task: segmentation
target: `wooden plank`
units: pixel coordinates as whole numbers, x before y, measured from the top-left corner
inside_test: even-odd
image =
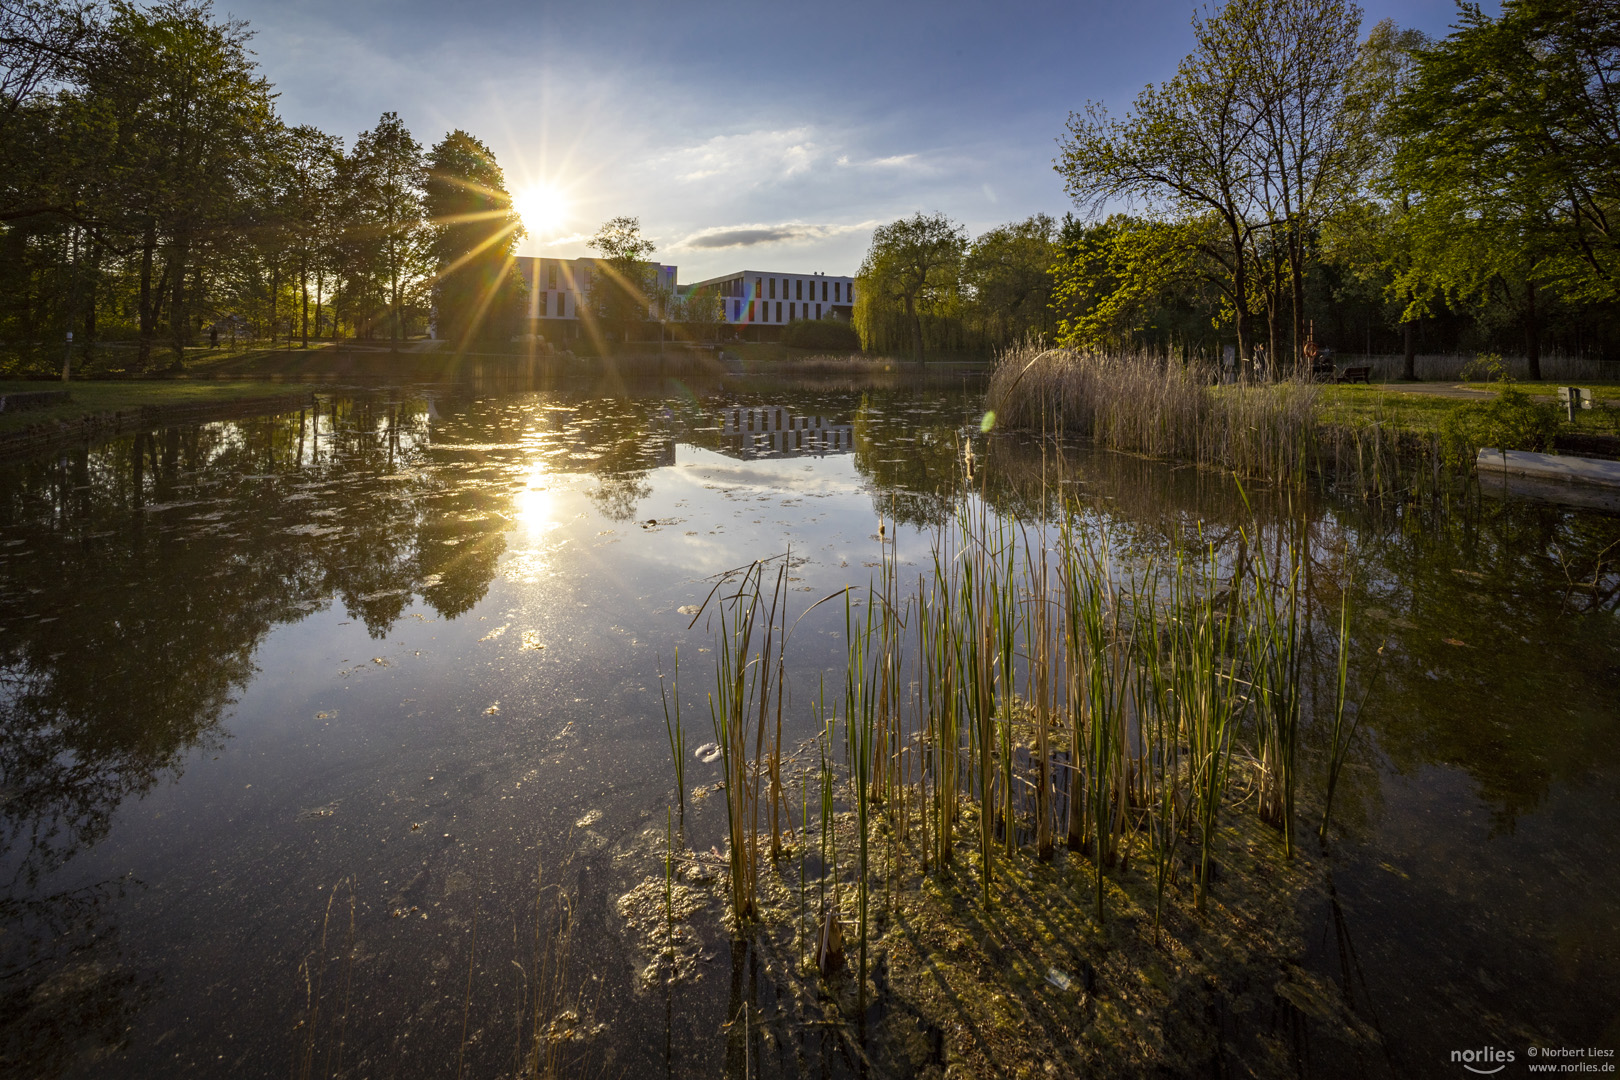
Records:
[[[1479,471],[1531,477],[1540,479],[1615,487],[1620,487],[1620,461],[1543,454],[1520,451],[1503,451],[1492,447],[1479,450],[1475,465]]]

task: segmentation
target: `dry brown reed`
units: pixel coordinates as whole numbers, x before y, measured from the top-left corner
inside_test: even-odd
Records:
[[[1325,418],[1319,385],[1296,378],[1273,383],[1214,384],[1208,370],[1145,354],[1106,355],[1023,346],[1000,356],[986,395],[991,427],[1084,437],[1105,448],[1162,459],[1186,461],[1230,471],[1241,477],[1291,482],[1319,476],[1368,499],[1436,492],[1445,478],[1438,438],[1403,427],[1398,416],[1378,414],[1349,420]]]
[[[1302,475],[1314,453],[1317,387],[1312,383],[1294,380],[1262,385],[1213,386],[1205,370],[1146,354],[1105,355],[1022,346],[1000,357],[986,396],[997,427],[1037,430],[1087,437],[1111,449],[1228,468],[1243,476],[1288,477]]]

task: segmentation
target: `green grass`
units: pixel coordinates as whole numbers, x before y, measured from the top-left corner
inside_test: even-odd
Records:
[[[1324,385],[1317,399],[1321,420],[1327,423],[1351,425],[1376,422],[1390,430],[1411,432],[1427,436],[1438,435],[1443,417],[1472,401],[1489,400],[1481,397],[1465,398],[1403,392],[1392,385]],[[1566,424],[1566,429],[1582,434],[1605,435],[1619,434],[1620,417],[1614,408],[1620,404],[1620,386],[1590,386],[1599,405],[1591,409],[1580,410],[1572,428]],[[1556,395],[1556,388],[1537,384],[1513,384],[1545,400]],[[1494,393],[1502,388],[1499,383],[1464,384],[1470,388]]]
[[[0,413],[0,434],[47,423],[67,422],[149,406],[182,406],[209,403],[226,403],[262,397],[287,396],[297,392],[297,387],[286,383],[254,380],[228,381],[197,381],[178,379],[168,380],[58,382],[46,381],[0,380],[0,394],[68,389],[73,399],[66,404]]]

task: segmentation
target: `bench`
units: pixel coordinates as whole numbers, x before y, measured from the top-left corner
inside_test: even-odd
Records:
[[[1578,409],[1593,409],[1593,399],[1591,391],[1580,387],[1562,386],[1558,388],[1558,399],[1565,405],[1569,422],[1574,423]]]
[[[1359,366],[1357,367],[1346,367],[1336,378],[1337,383],[1355,383],[1368,384],[1371,370],[1371,366]]]

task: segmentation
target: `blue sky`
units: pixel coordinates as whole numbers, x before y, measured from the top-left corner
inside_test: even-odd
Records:
[[[565,4],[508,0],[216,0],[218,12],[247,19],[263,71],[278,86],[282,116],[352,139],[387,110],[397,111],[425,146],[461,126],[491,145],[532,228],[522,254],[587,255],[583,242],[607,217],[633,215],[684,283],[742,268],[853,274],[877,225],[917,211],[943,212],[975,233],[1041,211],[1060,217],[1069,206],[1051,164],[1068,112],[1096,99],[1121,114],[1144,84],[1166,79],[1191,46],[1192,5],[1184,0],[1139,0],[1133,3],[907,3],[777,0],[754,4],[683,4],[580,0]],[[1378,1],[1367,5],[1364,28],[1384,18],[1442,35],[1455,15],[1452,0]]]

